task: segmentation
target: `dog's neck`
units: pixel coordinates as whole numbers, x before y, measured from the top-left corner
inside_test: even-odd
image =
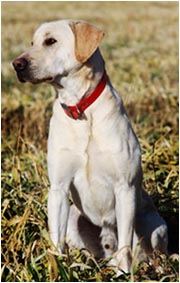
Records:
[[[86,97],[95,89],[102,77],[104,72],[104,61],[100,53],[99,49],[97,49],[95,53],[93,55],[86,63],[82,65],[77,69],[77,68],[73,70],[64,76],[59,76],[53,84],[56,90],[58,98],[61,104],[62,103],[68,105],[76,105],[82,98]]]

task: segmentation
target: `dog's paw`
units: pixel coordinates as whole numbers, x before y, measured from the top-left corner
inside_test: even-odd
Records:
[[[167,253],[168,237],[167,231],[167,227],[166,224],[162,224],[164,225],[161,225],[153,231],[152,235],[151,236],[151,242],[153,250],[158,250],[164,253]]]
[[[117,240],[115,234],[111,233],[107,235],[103,235],[102,237],[101,244],[103,248],[105,258],[110,257],[117,249]]]
[[[119,265],[118,260],[113,258],[114,259],[112,259],[109,261],[108,266],[112,267],[115,272],[116,276],[116,278],[127,273],[131,273],[128,271],[127,272],[128,268],[125,272],[125,270],[126,268]]]
[[[117,277],[125,273],[129,273],[131,272],[132,256],[129,250],[130,249],[124,249],[121,251],[117,251],[119,252],[115,253],[113,258],[109,261],[108,265],[114,267],[115,267],[115,269]]]

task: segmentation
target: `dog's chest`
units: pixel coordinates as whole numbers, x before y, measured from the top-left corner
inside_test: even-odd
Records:
[[[115,212],[114,210],[115,206],[114,187],[117,180],[117,164],[116,159],[118,159],[117,155],[113,152],[111,140],[109,136],[108,131],[104,131],[103,136],[97,128],[90,127],[86,129],[86,134],[84,137],[84,143],[81,149],[76,145],[76,153],[79,149],[79,165],[74,176],[73,181],[75,187],[72,192],[72,196],[75,203],[82,211],[86,215],[90,218],[93,223],[101,226],[105,222],[112,224],[115,224]],[[117,146],[115,140],[114,142],[114,146]]]

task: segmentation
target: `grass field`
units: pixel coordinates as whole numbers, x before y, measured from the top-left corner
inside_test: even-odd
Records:
[[[2,282],[18,282],[89,281],[117,281],[121,282],[136,281],[155,281],[178,282],[178,260],[174,257],[156,254],[152,265],[142,262],[138,267],[133,269],[132,274],[116,278],[113,270],[108,268],[105,261],[97,261],[86,251],[71,250],[67,249],[66,255],[59,256],[47,251],[50,246],[47,223],[47,198],[49,183],[47,175],[46,154],[46,147],[49,121],[52,111],[52,105],[55,95],[53,89],[46,85],[33,86],[29,84],[22,84],[18,82],[11,65],[12,60],[30,46],[31,38],[34,31],[42,22],[65,18],[74,18],[87,20],[102,28],[106,33],[101,45],[101,49],[106,62],[106,68],[113,84],[122,96],[129,116],[140,142],[143,154],[144,186],[154,200],[161,214],[166,219],[169,229],[169,248],[170,254],[178,253],[179,226],[178,213],[178,2],[60,2],[2,2],[2,251]]]

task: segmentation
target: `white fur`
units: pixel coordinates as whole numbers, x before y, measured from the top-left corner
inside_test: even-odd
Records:
[[[127,116],[121,99],[108,80],[105,89],[99,98],[85,111],[86,119],[82,120],[74,120],[66,115],[60,104],[74,105],[80,101],[84,94],[88,95],[98,84],[104,72],[104,62],[98,48],[87,63],[81,63],[76,59],[74,34],[70,26],[70,20],[66,20],[43,24],[36,32],[33,39],[33,46],[23,56],[29,59],[31,63],[26,80],[32,82],[40,82],[50,77],[50,83],[55,87],[57,94],[53,109],[53,115],[51,119],[48,143],[48,169],[51,186],[48,199],[48,217],[51,239],[55,247],[62,251],[66,237],[73,244],[78,248],[87,247],[97,256],[109,256],[116,252],[112,263],[126,272],[130,272],[132,259],[131,252],[134,227],[139,238],[143,238],[145,248],[150,254],[153,248],[161,247],[161,239],[166,239],[163,247],[165,251],[167,244],[167,228],[165,223],[152,205],[151,214],[146,209],[151,201],[147,195],[143,192],[143,198],[147,199],[143,209],[141,207],[141,184],[142,180],[141,163],[141,150],[137,139]],[[58,41],[51,46],[44,46],[43,42],[48,35]],[[69,205],[68,197],[70,192],[77,208]],[[144,225],[147,219],[149,225]],[[150,223],[156,222],[155,226]],[[85,225],[80,225],[81,221]],[[144,226],[138,224],[142,222]]]

